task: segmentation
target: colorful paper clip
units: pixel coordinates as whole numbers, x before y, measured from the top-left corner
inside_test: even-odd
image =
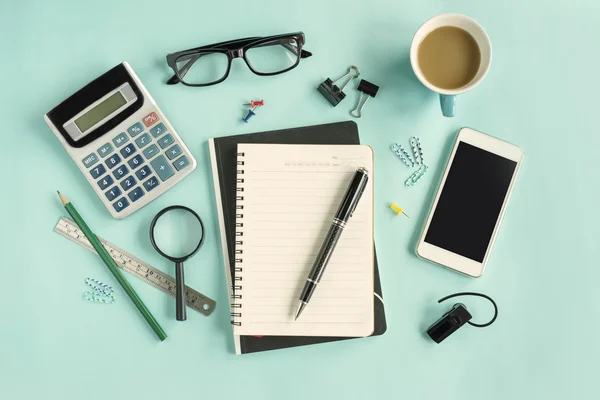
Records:
[[[414,158],[417,165],[425,165],[424,160],[423,151],[420,140],[418,137],[412,137],[410,141],[411,146]]]
[[[373,84],[363,79],[362,79],[357,89],[360,93],[360,94],[356,108],[354,110],[350,111],[350,115],[356,118],[361,118],[363,109],[370,98],[374,98],[379,90],[379,86]],[[363,93],[366,97],[361,106],[361,104]],[[355,113],[358,109],[358,113],[356,115]]]
[[[407,187],[411,187],[415,185],[425,174],[428,170],[428,166],[423,164],[404,182]]]
[[[109,285],[105,284],[97,279],[91,278],[87,278],[85,281],[86,285],[87,285],[93,289],[93,291],[88,291],[84,293],[84,298],[89,301],[107,304],[111,304],[115,302],[114,289]]]
[[[343,91],[350,81],[360,76],[360,70],[355,66],[351,65],[348,69],[346,74],[334,81],[328,78],[323,82],[319,85],[318,90],[334,107],[338,105],[346,96]],[[344,85],[340,88],[335,84],[342,80],[351,75],[353,69],[356,73],[348,79]]]
[[[412,168],[415,166],[415,162],[410,155],[400,144],[396,143],[391,146],[391,149],[398,157],[402,161],[410,168]]]
[[[390,206],[391,209],[396,212],[397,215],[403,214],[404,215],[408,218],[410,217],[405,213],[404,214],[404,209],[398,206],[397,206],[395,202],[393,202]]]

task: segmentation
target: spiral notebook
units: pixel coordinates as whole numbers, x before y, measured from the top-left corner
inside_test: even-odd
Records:
[[[225,136],[209,139],[208,146],[211,163],[217,214],[220,228],[220,241],[223,254],[223,261],[230,303],[233,302],[232,294],[233,279],[235,272],[235,236],[236,192],[236,160],[237,144],[242,143],[312,144],[360,144],[357,124],[353,121],[341,122],[245,134]],[[233,349],[237,355],[302,346],[320,344],[336,341],[355,339],[350,337],[316,336],[263,336],[237,335],[233,334],[232,339]],[[375,244],[373,244],[375,281],[374,300],[374,309],[375,319],[373,337],[386,333],[387,326]],[[232,313],[239,310],[231,308]]]
[[[367,336],[373,333],[374,325],[373,183],[373,151],[367,145],[300,145],[278,144],[239,144],[237,148],[236,231],[233,318],[235,335],[348,336]],[[358,167],[365,167],[371,174],[360,202],[344,230],[316,291],[301,317],[294,320],[300,294],[334,216]]]

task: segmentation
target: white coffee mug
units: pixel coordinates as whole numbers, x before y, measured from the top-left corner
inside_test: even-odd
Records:
[[[433,91],[439,93],[442,112],[445,117],[453,117],[455,113],[456,101],[456,96],[466,92],[474,88],[483,80],[490,68],[492,56],[492,52],[491,41],[482,26],[472,19],[466,16],[458,14],[443,14],[432,18],[424,23],[417,31],[413,38],[410,50],[410,59],[413,70],[418,79],[427,87]],[[435,29],[446,26],[457,27],[467,31],[475,40],[480,50],[481,57],[479,69],[472,80],[467,84],[462,87],[450,90],[437,87],[427,81],[422,72],[418,63],[418,50],[421,43],[426,36]]]

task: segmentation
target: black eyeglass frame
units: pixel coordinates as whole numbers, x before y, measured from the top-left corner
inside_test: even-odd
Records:
[[[298,66],[300,59],[312,56],[312,53],[302,49],[305,42],[305,36],[303,32],[292,33],[263,37],[251,37],[218,43],[186,50],[169,54],[166,56],[167,64],[172,68],[175,73],[166,83],[170,85],[181,83],[187,86],[196,87],[211,86],[223,82],[228,76],[230,72],[233,59],[238,58],[243,58],[250,70],[255,74],[261,76],[271,76],[284,73]],[[246,57],[247,50],[275,40],[286,39],[296,39],[298,52],[296,62],[291,66],[283,70],[274,72],[261,72],[254,69],[252,65]],[[193,61],[180,69],[176,65],[178,59],[182,57],[196,55],[200,56],[205,53],[220,53],[225,54],[228,58],[228,64],[227,69],[223,77],[216,81],[207,83],[194,84],[185,82],[184,79],[185,75],[197,59],[189,59]],[[296,49],[291,46],[286,48],[295,53]]]

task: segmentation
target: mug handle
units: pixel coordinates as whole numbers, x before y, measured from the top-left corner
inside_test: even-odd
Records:
[[[439,95],[440,99],[440,104],[442,111],[443,116],[446,117],[454,117],[455,115],[456,103],[456,95],[447,95],[441,94]]]

